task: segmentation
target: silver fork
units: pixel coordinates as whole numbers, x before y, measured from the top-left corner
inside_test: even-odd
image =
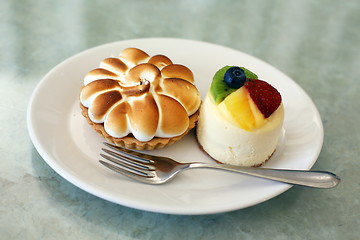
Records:
[[[108,161],[99,160],[101,164],[116,172],[138,181],[149,184],[161,184],[167,182],[180,172],[183,170],[197,168],[206,168],[217,169],[240,173],[253,176],[290,184],[319,188],[330,188],[334,187],[340,182],[340,178],[336,175],[332,173],[324,171],[289,170],[261,168],[244,167],[222,164],[197,162],[187,163],[181,163],[167,157],[150,155],[134,151],[104,142],[105,145],[114,151],[104,148],[101,149],[107,154],[99,154],[104,158],[113,163],[106,162]]]

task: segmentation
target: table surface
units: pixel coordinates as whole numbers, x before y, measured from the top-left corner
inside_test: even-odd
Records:
[[[360,140],[359,124],[360,74],[360,2],[356,0],[342,1],[291,0],[219,1],[212,0],[180,1],[45,1],[17,1],[5,0],[0,2],[0,108],[1,150],[0,173],[0,239],[326,239],[357,239],[360,234],[360,176],[359,172]],[[245,209],[219,214],[193,216],[171,215],[141,211],[112,203],[92,195],[76,187],[61,177],[48,166],[34,147],[28,134],[26,121],[27,105],[33,90],[45,74],[56,65],[74,54],[95,46],[115,41],[147,37],[166,37],[192,39],[223,45],[255,56],[271,64],[295,80],[310,96],[320,112],[324,127],[324,145],[313,170],[327,170],[338,174],[343,180],[337,188],[324,190],[295,187],[268,201]]]

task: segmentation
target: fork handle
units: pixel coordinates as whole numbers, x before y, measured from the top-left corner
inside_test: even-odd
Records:
[[[204,168],[217,169],[240,173],[253,176],[272,180],[289,184],[296,185],[318,188],[331,188],[336,186],[340,182],[340,178],[336,175],[330,172],[322,171],[291,170],[283,169],[254,168],[250,167],[244,167],[222,164],[196,163],[190,163],[187,168]]]

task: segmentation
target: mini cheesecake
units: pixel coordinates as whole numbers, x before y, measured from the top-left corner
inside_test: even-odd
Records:
[[[257,75],[246,69],[241,67],[231,66],[226,66],[218,71],[215,75],[209,90],[201,107],[197,128],[197,138],[199,143],[204,151],[217,161],[222,163],[241,166],[260,166],[271,157],[275,150],[282,130],[284,115],[284,110],[280,93],[273,87],[265,81],[258,79]]]

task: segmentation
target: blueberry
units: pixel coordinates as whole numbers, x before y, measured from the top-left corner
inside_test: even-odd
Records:
[[[246,80],[246,76],[244,70],[238,67],[231,67],[225,72],[224,76],[224,80],[225,82],[230,88],[237,89],[243,86]]]

